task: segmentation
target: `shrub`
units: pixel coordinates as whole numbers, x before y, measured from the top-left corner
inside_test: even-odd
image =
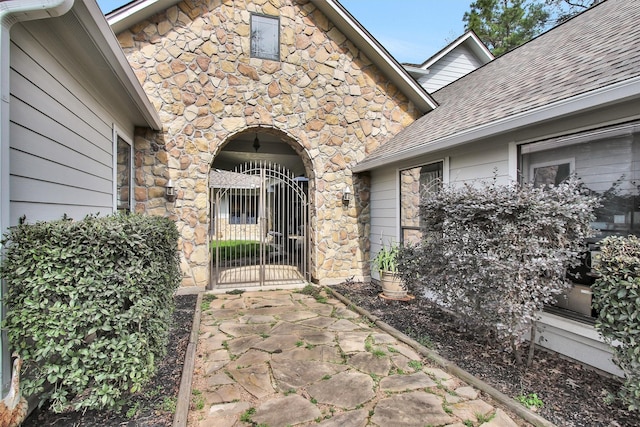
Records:
[[[519,348],[525,332],[529,329],[543,307],[570,286],[565,277],[566,268],[579,262],[578,254],[584,249],[583,239],[593,234],[589,223],[595,219],[593,212],[598,203],[596,198],[585,193],[577,179],[573,178],[555,187],[536,188],[526,185],[498,185],[495,181],[478,185],[450,186],[428,196],[421,204],[421,218],[423,222],[423,239],[418,245],[405,247],[400,251],[399,268],[405,284],[413,288],[422,286],[428,289],[438,301],[461,315],[468,323],[481,327],[485,332],[512,349],[518,363],[522,363]]]
[[[125,391],[135,392],[154,374],[154,360],[164,355],[173,305],[173,294],[180,280],[177,246],[178,233],[174,223],[165,218],[134,215],[118,216],[90,217],[78,222],[63,220],[16,226],[5,235],[6,257],[0,269],[0,273],[7,283],[7,313],[5,325],[11,345],[23,358],[25,375],[22,382],[23,392],[28,395],[40,394],[41,403],[50,399],[54,410],[120,407]]]
[[[600,244],[601,252],[596,268],[600,276],[592,286],[593,296],[593,305],[598,312],[596,328],[612,346],[614,350],[614,361],[625,373],[625,384],[621,387],[619,395],[623,402],[629,406],[629,410],[640,410],[640,238],[633,236],[624,237],[618,236],[611,236],[602,240]]]

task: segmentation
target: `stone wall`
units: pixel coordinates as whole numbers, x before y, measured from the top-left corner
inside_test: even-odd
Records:
[[[312,246],[311,274],[320,283],[338,283],[346,278],[368,276],[369,177],[355,177],[350,169],[367,154],[415,120],[419,114],[414,107],[330,21],[310,1],[264,0],[248,1],[192,0],[182,2],[118,35],[119,40],[138,78],[163,120],[163,132],[138,131],[135,141],[135,211],[173,217],[180,231],[184,278],[183,284],[203,286],[208,283],[208,238],[209,210],[207,174],[214,158],[229,140],[244,132],[267,131],[282,135],[303,159],[310,182]],[[250,17],[252,12],[280,17],[280,61],[250,58]],[[171,177],[177,190],[177,201],[168,204],[163,197],[164,185]],[[356,196],[349,205],[344,205],[340,197],[346,184]]]

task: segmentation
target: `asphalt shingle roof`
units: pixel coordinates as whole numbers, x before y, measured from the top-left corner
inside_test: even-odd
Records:
[[[640,0],[607,0],[482,67],[432,94],[439,106],[409,126],[368,156],[363,163],[381,159],[475,127],[632,78],[640,75]]]

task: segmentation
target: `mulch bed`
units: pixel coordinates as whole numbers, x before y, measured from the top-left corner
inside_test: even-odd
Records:
[[[419,296],[408,302],[391,301],[379,298],[380,288],[374,284],[349,282],[332,288],[347,297],[356,305],[365,309],[386,323],[424,345],[431,348],[443,357],[511,397],[536,393],[545,405],[536,411],[543,417],[559,426],[607,426],[612,427],[625,426],[640,426],[640,412],[631,413],[618,403],[606,404],[605,397],[610,393],[616,393],[620,382],[610,376],[601,374],[580,364],[548,351],[537,350],[532,367],[527,370],[516,367],[511,354],[496,346],[478,339],[478,334],[460,328],[452,315],[426,299]]]
[[[60,426],[68,427],[141,426],[172,426],[175,406],[179,389],[186,350],[189,340],[197,298],[197,295],[182,295],[175,297],[176,304],[167,347],[167,356],[158,364],[156,376],[141,390],[130,396],[128,403],[121,413],[103,411],[67,412],[60,414],[56,414],[50,411],[45,407],[35,410],[23,423],[23,427]]]

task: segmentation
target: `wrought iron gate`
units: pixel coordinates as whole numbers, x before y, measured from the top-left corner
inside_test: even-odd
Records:
[[[301,284],[308,281],[309,246],[308,241],[308,178],[294,177],[287,169],[275,164],[254,163],[244,165],[233,171],[211,170],[209,182],[212,218],[210,229],[211,270],[210,288],[227,288],[275,285]]]

